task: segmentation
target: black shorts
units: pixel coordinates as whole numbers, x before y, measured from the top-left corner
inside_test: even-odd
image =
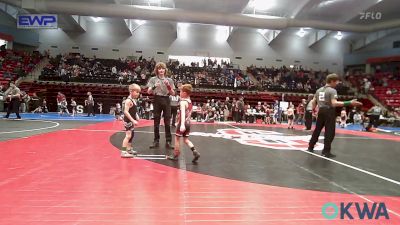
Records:
[[[181,137],[189,137],[190,131],[190,123],[185,123],[185,128],[186,128],[184,132],[181,132],[180,129],[181,124],[179,121],[176,128],[176,136]]]
[[[346,117],[341,117],[342,122],[343,121],[346,120]]]
[[[294,116],[293,115],[289,115],[288,118],[289,120],[293,120],[294,118]]]
[[[126,131],[133,131],[134,130],[134,126],[132,122],[128,122],[124,121],[124,127]]]
[[[67,112],[67,107],[63,106],[60,107],[60,112]]]

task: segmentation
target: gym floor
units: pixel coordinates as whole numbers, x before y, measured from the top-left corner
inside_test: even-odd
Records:
[[[124,136],[122,123],[106,116],[88,118],[80,117],[69,119],[50,114],[45,117],[23,115],[24,120],[0,120],[0,148],[2,152],[0,159],[0,224],[20,225],[43,224],[74,224],[78,225],[101,224],[252,224],[294,224],[298,225],[343,224],[400,224],[400,160],[399,136],[392,132],[370,133],[346,129],[337,129],[331,152],[338,156],[333,159],[322,158],[318,150],[313,153],[305,151],[311,133],[303,131],[300,125],[289,131],[285,125],[255,125],[227,123],[216,123],[212,124],[196,123],[192,125],[191,139],[202,156],[197,164],[191,164],[192,155],[189,149],[184,145],[179,161],[167,161],[164,156],[169,153],[164,147],[163,132],[159,149],[149,149],[153,139],[153,122],[142,120],[135,131],[134,146],[140,155],[133,159],[122,159],[118,150]],[[330,201],[336,204],[355,202],[362,204],[385,203],[390,219],[381,217],[377,220],[339,218],[328,220],[322,214],[322,206]],[[317,149],[324,147],[322,136]],[[348,210],[356,216],[356,208]]]

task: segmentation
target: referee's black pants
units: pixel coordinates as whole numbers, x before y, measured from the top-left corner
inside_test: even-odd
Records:
[[[306,110],[305,115],[305,122],[306,130],[311,130],[312,124],[312,111],[310,110]]]
[[[94,116],[95,116],[94,106],[95,105],[89,104],[87,106],[87,114],[88,118],[91,114]]]
[[[175,126],[177,113],[178,109],[178,106],[171,106],[171,109],[172,123],[171,122],[172,126]]]
[[[171,111],[170,100],[169,96],[159,96],[155,95],[153,104],[154,108],[153,112],[154,114],[154,142],[158,143],[160,138],[160,134],[159,130],[161,118],[161,113],[163,113],[165,130],[165,134],[166,142],[171,142],[172,138],[170,129],[171,117]]]
[[[309,149],[313,149],[318,140],[320,134],[323,128],[325,127],[324,139],[324,148],[322,152],[322,154],[329,154],[331,150],[331,144],[333,140],[335,135],[336,119],[336,113],[335,108],[320,108],[318,114],[317,122],[316,123],[316,127],[313,132],[311,139],[309,143]]]
[[[17,117],[17,118],[21,118],[20,113],[19,115],[20,101],[18,98],[14,98],[13,100],[12,98],[8,105],[6,117],[5,115],[5,118],[8,118],[10,114],[11,113],[15,113]]]
[[[369,116],[370,120],[370,121],[366,129],[367,131],[371,131],[370,130],[372,127],[373,125],[376,129],[377,126],[378,128],[380,115],[371,115]]]

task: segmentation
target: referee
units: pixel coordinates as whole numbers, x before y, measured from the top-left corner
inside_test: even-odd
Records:
[[[14,81],[11,81],[9,86],[11,87],[5,92],[5,95],[9,100],[10,101],[8,105],[6,117],[5,115],[4,118],[9,118],[10,113],[15,113],[17,117],[18,120],[22,119],[19,113],[20,104],[21,92],[19,88],[15,85]]]
[[[312,123],[312,117],[313,105],[312,101],[314,97],[314,95],[310,94],[308,96],[307,102],[305,108],[305,124],[306,128],[304,129],[307,131],[311,131]]]
[[[325,127],[324,140],[324,148],[321,155],[328,158],[332,158],[336,156],[331,153],[331,144],[334,138],[335,134],[336,111],[335,107],[360,106],[363,104],[357,100],[345,101],[337,101],[337,92],[335,88],[340,82],[339,76],[335,74],[331,74],[326,77],[326,85],[317,90],[315,95],[312,101],[312,109],[315,109],[318,104],[318,108],[319,107],[317,120],[315,129],[310,140],[308,150],[309,152],[313,152],[314,147],[317,142],[322,129]]]
[[[154,144],[149,148],[158,148],[159,146],[160,133],[159,130],[161,117],[161,113],[163,113],[164,121],[165,128],[166,148],[174,148],[171,144],[172,138],[170,129],[171,117],[171,108],[169,95],[175,95],[175,88],[173,80],[165,77],[167,70],[165,63],[159,61],[154,68],[154,72],[156,76],[150,78],[147,85],[148,89],[148,93],[154,95],[153,103],[154,107]]]

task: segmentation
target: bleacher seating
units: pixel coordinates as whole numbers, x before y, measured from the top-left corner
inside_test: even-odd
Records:
[[[363,86],[364,79],[370,80],[372,87],[369,93],[374,95],[380,102],[387,106],[392,108],[396,108],[400,107],[400,73],[384,72],[379,72],[373,75],[371,74],[363,74],[349,75],[348,79],[354,86],[362,90]]]
[[[279,68],[271,67],[270,68],[264,67],[257,67],[251,66],[247,68],[247,72],[252,74],[262,85],[262,88],[267,91],[291,92],[300,93],[314,93],[325,81],[325,77],[331,72],[327,71],[316,71],[304,69],[300,66],[289,68],[283,66]],[[348,86],[341,85],[336,88],[339,94],[345,95],[350,94]]]
[[[50,64],[43,69],[40,80],[47,81],[57,81],[74,82],[95,83],[118,84],[136,83],[141,85],[145,85],[153,70],[155,63],[154,59],[148,60],[144,59],[134,60],[108,59],[86,58],[78,56],[59,56],[51,60]],[[175,62],[168,62],[168,67],[176,84],[181,83],[190,83],[196,87],[206,88],[227,89],[234,89],[236,81],[236,89],[242,90],[251,89],[253,85],[248,76],[244,74],[239,70],[230,68],[226,65],[211,66],[201,67],[180,65]],[[116,67],[117,73],[113,75],[112,70],[113,65]],[[66,75],[62,76],[62,69],[64,69]]]
[[[58,56],[50,61],[49,65],[44,68],[39,79],[45,81],[57,81],[74,82],[91,83],[114,84],[121,84],[136,83],[142,85],[146,83],[149,76],[148,72],[150,71],[149,64],[154,66],[156,62],[143,60],[139,62],[131,60],[124,60],[88,58],[81,57],[79,56]],[[111,71],[113,66],[115,66],[118,72],[114,75]],[[65,74],[62,74],[62,69],[65,69]],[[146,74],[148,76],[142,77],[142,73]]]
[[[21,51],[5,50],[0,52],[0,85],[6,86],[11,80],[15,80],[19,77],[24,76],[31,72],[40,61],[42,59],[42,55],[39,52],[29,53]]]

